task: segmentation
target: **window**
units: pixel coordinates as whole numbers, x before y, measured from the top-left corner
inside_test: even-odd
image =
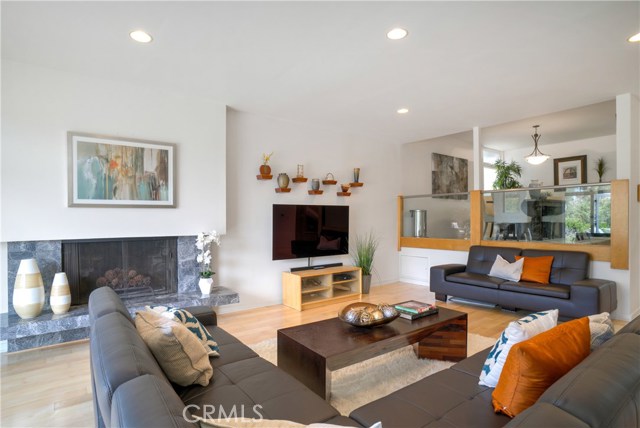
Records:
[[[493,187],[493,182],[495,181],[496,177],[495,161],[501,159],[502,153],[499,151],[493,149],[483,148],[483,190],[491,190]]]

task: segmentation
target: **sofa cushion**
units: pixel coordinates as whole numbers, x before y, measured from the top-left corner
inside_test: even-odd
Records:
[[[418,381],[385,397],[381,398],[354,410],[349,416],[365,427],[381,420],[383,427],[451,427],[478,426],[480,420],[483,427],[502,427],[509,421],[505,415],[496,414],[491,407],[491,389],[477,384],[477,375],[450,368],[439,372]]]
[[[553,260],[553,256],[526,257],[520,256],[515,256],[516,260],[524,259],[524,264],[522,274],[520,279],[523,281],[544,284],[549,284],[550,273]]]
[[[480,274],[467,272],[462,272],[449,275],[446,277],[447,281],[468,285],[471,285],[488,288],[497,289],[499,285],[506,280],[489,276],[484,274]]]
[[[554,256],[549,282],[555,284],[571,285],[575,281],[586,279],[588,278],[589,264],[589,254],[582,252],[566,251],[544,250],[535,250],[527,249],[522,251],[522,256],[527,257]]]
[[[520,280],[523,271],[524,259],[516,260],[515,262],[511,263],[506,260],[499,255],[498,255],[490,271],[489,276],[495,277],[506,280],[517,282]]]
[[[551,311],[539,312],[530,314],[516,321],[512,321],[502,333],[488,355],[480,373],[479,380],[479,384],[492,387],[496,386],[511,348],[516,344],[533,337],[538,334],[557,326],[558,310],[549,310]]]
[[[501,255],[506,260],[510,262],[515,262],[515,255],[520,255],[521,250],[516,248],[504,247],[474,246],[470,246],[466,268],[466,272],[488,275],[496,259],[496,255]]]
[[[499,288],[503,290],[550,297],[564,299],[570,299],[570,286],[547,284],[545,285],[537,283],[525,282],[522,281],[517,283],[508,281],[500,284]]]
[[[640,336],[635,334],[617,334],[587,357],[584,361],[547,389],[537,403],[548,403],[568,412],[592,427],[619,427],[640,426],[640,415],[637,410],[640,406],[640,364],[638,364],[638,353],[640,349]]]
[[[188,422],[194,420],[182,402],[168,383],[154,376],[148,375],[143,375],[129,381],[120,386],[113,395],[113,403],[111,409],[111,424],[106,426],[115,428],[136,427],[161,427],[184,428],[200,428],[196,422]]]
[[[106,285],[95,290],[90,294],[88,303],[89,315],[91,323],[102,316],[110,313],[117,312],[123,315],[132,325],[134,322],[130,313],[120,298],[114,290]]]
[[[90,355],[95,388],[95,398],[99,404],[101,414],[106,426],[111,426],[111,401],[114,393],[120,385],[144,374],[150,374],[169,384],[168,380],[149,349],[140,336],[132,322],[120,312],[113,312],[96,318],[92,325],[90,335]]]
[[[217,412],[225,412],[229,414],[235,408],[238,413],[243,407],[246,418],[284,419],[306,424],[329,419],[338,415],[338,412],[325,401],[297,380],[264,359],[258,356],[214,367],[214,381],[205,387],[199,386],[177,389],[178,394],[194,415],[203,416],[207,405],[215,404]],[[221,360],[227,353],[223,352]],[[219,362],[216,358],[211,360]]]
[[[169,379],[178,385],[185,386],[196,384],[204,386],[208,385],[213,373],[208,355],[209,349],[191,332],[182,323],[166,317],[152,310],[146,310],[137,312],[135,320],[136,328]]]
[[[494,410],[514,417],[535,403],[545,390],[589,355],[590,349],[590,342],[589,323],[587,318],[581,318],[560,325],[548,331],[541,333],[530,339],[514,345],[510,351],[498,383],[492,394]]]

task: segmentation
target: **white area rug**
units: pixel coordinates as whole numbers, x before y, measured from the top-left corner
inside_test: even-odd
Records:
[[[391,393],[429,375],[452,366],[455,363],[426,359],[418,359],[415,354],[411,345],[400,349],[342,369],[332,372],[332,380],[331,403],[341,414],[347,415],[354,409]],[[254,351],[267,360],[277,365],[277,344],[276,339],[269,339],[254,345],[249,345]],[[494,344],[496,339],[489,338],[474,334],[468,334],[468,356],[472,355]]]

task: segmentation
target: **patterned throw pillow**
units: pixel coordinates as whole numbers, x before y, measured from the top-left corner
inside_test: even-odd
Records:
[[[598,347],[611,338],[614,334],[614,329],[608,312],[604,312],[602,313],[588,316],[591,340],[590,347],[591,351],[595,350]]]
[[[175,320],[181,323],[200,340],[209,351],[209,356],[219,357],[219,347],[213,338],[202,324],[196,317],[186,310],[164,306],[146,306],[146,309],[156,312],[167,318]]]
[[[516,321],[512,321],[504,331],[489,353],[481,371],[478,384],[490,387],[496,386],[510,350],[513,345],[533,337],[556,326],[558,317],[558,309],[548,311],[533,313]]]
[[[170,319],[152,310],[138,311],[135,318],[135,325],[138,332],[153,354],[169,380],[181,386],[186,386],[198,384],[204,386],[208,385],[213,374],[213,370],[208,355],[208,349],[180,322]]]

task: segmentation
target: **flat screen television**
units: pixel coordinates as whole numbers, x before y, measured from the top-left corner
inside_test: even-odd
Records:
[[[308,205],[289,205],[273,204],[273,235],[272,260],[279,260],[339,255],[348,254],[349,216],[349,206]]]

